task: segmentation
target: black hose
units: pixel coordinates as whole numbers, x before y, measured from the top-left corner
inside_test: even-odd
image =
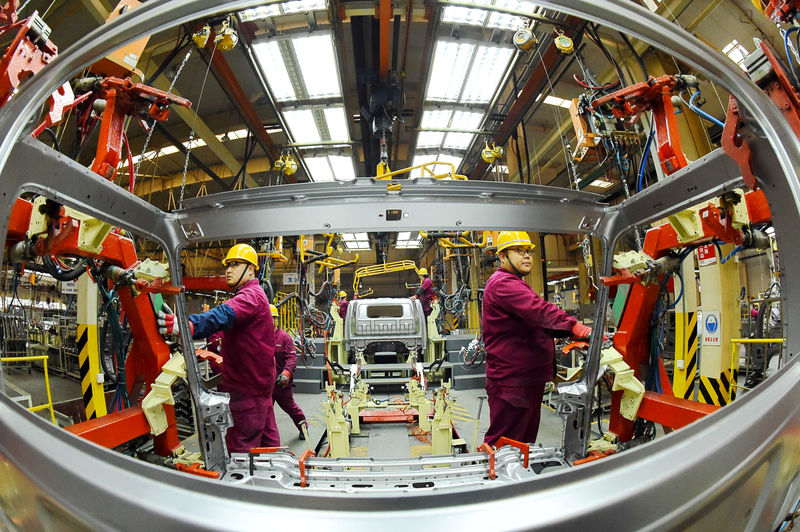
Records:
[[[59,265],[49,256],[46,255],[42,257],[43,263],[48,274],[49,274],[59,281],[73,281],[82,275],[86,270],[87,259],[83,258],[79,259],[71,268],[64,269]]]
[[[641,69],[644,76],[644,81],[647,81],[649,79],[649,75],[644,63],[640,55],[636,51],[628,37],[623,32],[618,32],[621,37],[634,56]]]
[[[48,128],[46,128],[41,132],[43,133],[47,133],[50,138],[51,138],[53,145],[54,149],[59,152],[61,151],[60,148],[60,144],[57,137],[55,133],[52,129]]]

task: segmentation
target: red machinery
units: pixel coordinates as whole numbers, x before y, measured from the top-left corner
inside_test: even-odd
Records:
[[[643,112],[651,109],[655,126],[655,135],[658,154],[664,172],[668,175],[687,165],[681,146],[672,101],[672,94],[696,85],[696,81],[693,76],[667,75],[656,78],[652,77],[646,81],[635,84],[594,100],[591,105],[595,110],[606,105],[616,118],[629,118],[630,125],[635,123]]]
[[[614,346],[639,379],[646,370],[650,354],[649,321],[660,293],[664,271],[680,263],[674,257],[669,265],[670,250],[691,247],[718,239],[724,242],[747,246],[752,245],[756,237],[750,228],[735,229],[732,224],[733,216],[731,212],[733,201],[744,201],[751,224],[770,222],[771,216],[766,198],[761,190],[746,192],[741,199],[723,198],[720,207],[712,203],[698,211],[704,236],[688,242],[680,242],[675,228],[668,223],[653,228],[647,231],[642,252],[654,261],[648,271],[634,275],[626,270],[616,272],[615,276],[600,278],[605,285],[632,284],[614,339]],[[637,417],[652,421],[674,429],[679,428],[719,408],[674,397],[662,364],[659,370],[665,393],[645,392]],[[633,435],[633,422],[622,417],[619,410],[622,391],[613,393],[609,431],[617,435],[620,441],[629,441]],[[650,282],[644,285],[641,281],[647,277]]]
[[[800,9],[800,0],[770,0],[768,5],[765,10],[765,15],[775,22],[791,23]]]

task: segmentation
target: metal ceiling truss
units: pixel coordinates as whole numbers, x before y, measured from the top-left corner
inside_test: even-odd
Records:
[[[800,362],[792,357],[775,376],[722,410],[653,442],[588,465],[538,476],[534,479],[494,485],[488,497],[484,488],[465,486],[404,493],[401,507],[393,492],[325,493],[246,488],[192,477],[103,450],[50,425],[4,396],[0,397],[0,466],[15,485],[15,504],[3,506],[37,524],[46,511],[59,521],[103,530],[132,523],[144,528],[244,529],[267,522],[276,527],[294,527],[300,518],[305,528],[406,529],[410,520],[424,518],[426,525],[468,529],[490,525],[495,529],[562,528],[718,528],[775,529],[800,496],[800,439]],[[665,216],[740,184],[735,167],[716,151],[659,184],[613,208],[603,205],[595,195],[554,188],[508,183],[407,181],[400,191],[388,192],[384,184],[369,180],[251,189],[188,200],[178,212],[165,213],[24,135],[31,116],[51,92],[81,68],[140,35],[225,10],[230,11],[256,4],[254,0],[174,0],[162,3],[149,2],[86,36],[54,61],[45,73],[30,80],[0,114],[0,211],[0,234],[5,234],[12,203],[22,191],[39,193],[158,242],[168,254],[174,283],[181,283],[180,250],[198,241],[283,233],[438,229],[449,230],[497,228],[592,234],[603,244],[600,273],[610,274],[614,246],[630,228]],[[800,351],[796,320],[800,313],[800,243],[792,230],[800,216],[800,143],[771,101],[734,64],[673,24],[626,0],[539,0],[539,4],[623,30],[662,49],[716,81],[737,96],[754,158],[754,170],[770,202],[784,268],[786,354]],[[580,454],[587,440],[593,388],[598,372],[601,329],[593,331],[588,365],[570,396],[561,398],[574,408],[564,427],[565,454]],[[196,406],[201,445],[209,467],[224,469],[227,462],[210,421],[218,414],[217,395],[202,388],[193,356],[187,358],[187,371]],[[598,293],[596,321],[604,322],[609,291],[604,286]],[[385,209],[401,209],[406,215],[397,222],[386,222]],[[187,316],[185,299],[176,299],[178,316]],[[181,338],[189,338],[188,320],[180,318]],[[183,340],[185,351],[193,350],[191,342]]]

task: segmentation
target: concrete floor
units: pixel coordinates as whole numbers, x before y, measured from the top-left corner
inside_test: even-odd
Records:
[[[295,400],[304,412],[309,423],[310,440],[308,444],[298,439],[298,432],[288,415],[276,406],[276,418],[281,436],[281,444],[289,447],[294,454],[299,454],[310,445],[312,449],[325,433],[325,416],[323,404],[325,393],[315,394],[295,394]],[[475,419],[478,413],[480,398],[486,396],[485,389],[476,390],[453,390],[453,395],[456,401],[454,425],[458,433],[466,442],[468,450],[472,451],[476,442],[481,443],[489,424],[489,411],[487,403],[483,398],[476,439],[475,428]],[[30,394],[33,406],[46,403],[46,395],[43,372],[35,367],[30,373],[25,369],[3,367],[3,375],[7,383]],[[543,404],[538,442],[546,446],[557,446],[561,444],[562,422],[551,407]],[[80,383],[72,379],[51,375],[49,380],[54,403],[75,399],[81,396]],[[367,445],[365,438],[363,446],[374,448],[385,448],[381,443],[375,443],[375,438],[383,437],[364,431],[374,443]],[[373,399],[386,399],[401,393],[399,390],[392,392],[375,393]],[[39,416],[49,418],[49,413],[40,411]],[[402,449],[406,444],[401,437],[398,444]],[[406,424],[397,424],[403,427],[400,432],[405,432],[407,428]],[[413,437],[408,437],[411,444],[416,443]],[[362,445],[354,439],[354,446]],[[391,428],[383,432],[391,432]]]

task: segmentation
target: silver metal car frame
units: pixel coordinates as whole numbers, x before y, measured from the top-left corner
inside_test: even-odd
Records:
[[[423,519],[428,527],[516,529],[591,527],[595,529],[725,528],[774,529],[800,496],[800,367],[794,358],[800,338],[789,334],[800,309],[800,244],[790,230],[800,217],[800,144],[776,107],[736,66],[683,30],[628,0],[546,0],[537,3],[625,32],[657,46],[734,93],[744,113],[756,174],[769,200],[783,261],[787,363],[775,376],[719,412],[646,445],[597,462],[489,491],[473,488],[443,493],[405,494],[400,499],[384,494],[331,494],[310,496],[294,491],[248,489],[192,477],[124,457],[74,437],[29,414],[4,396],[0,398],[0,523],[25,529],[59,525],[103,529],[149,528],[236,529],[297,526],[336,529],[403,529]],[[240,236],[339,231],[444,229],[523,228],[554,232],[588,232],[603,241],[602,272],[610,272],[613,246],[624,232],[740,185],[738,168],[718,150],[618,206],[606,207],[589,194],[519,184],[409,181],[396,193],[372,181],[287,186],[227,193],[187,202],[182,210],[166,214],[25,136],[29,119],[49,93],[82,68],[135,38],[217,12],[240,9],[262,1],[174,0],[146,3],[84,37],[28,83],[0,113],[0,236],[5,234],[12,202],[22,191],[34,191],[159,242],[167,251],[176,282],[180,282],[180,250],[191,242]],[[565,431],[565,448],[578,453],[588,432],[589,385],[598,373],[600,328],[595,329],[582,390],[565,398],[579,411]],[[224,467],[224,457],[214,453],[214,433],[202,429],[203,420],[213,417],[212,406],[198,412],[202,442],[212,466]],[[188,358],[190,383],[198,401],[210,397],[197,380],[195,364]],[[407,215],[399,222],[382,222],[379,213],[398,207]],[[598,321],[604,318],[607,289],[599,290]],[[186,316],[186,303],[178,298],[176,311]],[[186,320],[180,320],[184,339],[189,331]]]

